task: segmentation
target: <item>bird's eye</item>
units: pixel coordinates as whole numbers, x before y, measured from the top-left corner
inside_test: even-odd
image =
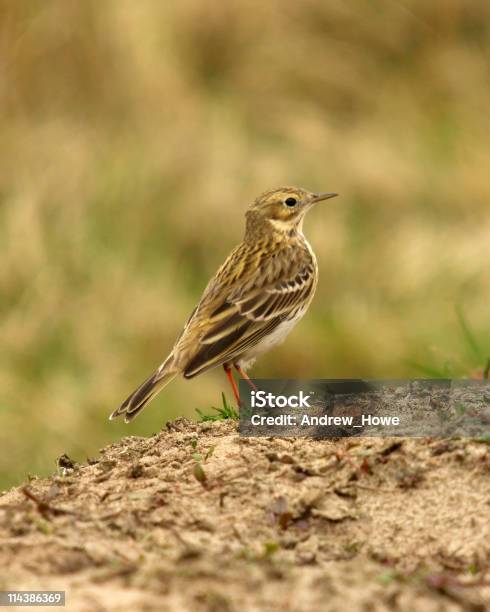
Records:
[[[289,197],[285,200],[285,204],[289,207],[294,207],[297,203],[297,199],[293,197]]]

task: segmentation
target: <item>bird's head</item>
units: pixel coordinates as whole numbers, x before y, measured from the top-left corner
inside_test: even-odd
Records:
[[[252,230],[267,227],[280,232],[288,232],[300,229],[305,213],[316,203],[335,197],[337,193],[313,193],[298,187],[281,187],[261,194],[253,203],[247,212],[247,229]]]

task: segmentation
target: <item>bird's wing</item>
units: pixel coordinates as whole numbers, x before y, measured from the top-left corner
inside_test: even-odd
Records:
[[[316,283],[316,273],[315,264],[310,254],[306,251],[293,252],[289,258],[277,253],[266,254],[259,250],[248,253],[249,262],[243,256],[235,258],[233,253],[207,288],[200,303],[188,322],[175,348],[176,352],[182,351],[187,354],[182,368],[185,377],[190,378],[212,367],[232,361],[273,331],[281,323],[295,317],[311,299]],[[238,270],[233,265],[233,258],[240,263]]]

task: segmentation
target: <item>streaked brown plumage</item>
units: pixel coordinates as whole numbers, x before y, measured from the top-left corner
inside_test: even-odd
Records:
[[[315,256],[302,231],[304,214],[316,203],[333,197],[337,194],[314,194],[296,187],[283,187],[266,192],[257,198],[246,213],[246,229],[243,242],[235,248],[208,284],[199,303],[188,320],[167,359],[121,406],[111,414],[111,418],[124,414],[126,423],[133,419],[151,399],[178,373],[188,379],[219,365],[223,366],[232,384],[237,401],[240,401],[230,372],[233,365],[245,377],[244,370],[251,365],[257,356],[282,341],[306,311],[314,295],[318,278],[318,270]]]

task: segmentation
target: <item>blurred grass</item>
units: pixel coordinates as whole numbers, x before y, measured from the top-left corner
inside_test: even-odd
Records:
[[[258,363],[255,377],[404,377],[431,370],[463,377],[482,370],[490,347],[489,212],[490,4],[482,0],[331,2],[219,2],[189,0],[179,3],[108,1],[0,2],[0,247],[0,327],[2,343],[0,370],[0,487],[19,481],[28,472],[47,473],[64,450],[80,460],[121,435],[152,433],[167,419],[215,404],[225,383],[220,371],[172,384],[134,424],[109,423],[105,417],[166,354],[209,277],[242,234],[244,209],[259,192],[279,184],[297,184],[313,190],[336,190],[343,196],[309,215],[305,230],[318,255],[321,275],[318,293],[307,317],[284,344]]]

